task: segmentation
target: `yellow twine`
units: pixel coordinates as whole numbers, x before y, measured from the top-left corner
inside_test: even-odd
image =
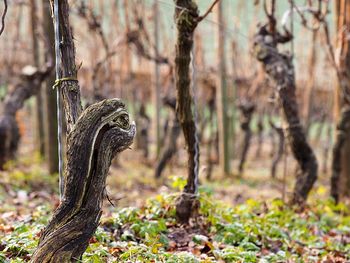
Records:
[[[57,80],[56,78],[55,83],[52,88],[55,89],[55,88],[60,86],[63,81],[78,81],[78,79],[74,77],[66,77],[58,79]]]

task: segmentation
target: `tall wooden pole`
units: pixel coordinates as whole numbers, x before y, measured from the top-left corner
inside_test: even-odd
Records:
[[[218,120],[219,136],[219,155],[220,165],[224,174],[230,174],[231,170],[230,166],[229,143],[229,131],[230,129],[228,121],[229,121],[227,111],[228,111],[227,102],[227,88],[226,69],[225,48],[226,40],[225,36],[224,19],[224,5],[225,1],[218,1],[218,10],[217,14],[218,18],[218,68],[217,91]]]
[[[38,38],[36,32],[36,28],[38,27],[37,10],[37,4],[36,0],[30,0],[30,9],[31,25],[32,43],[32,47],[34,62],[35,67],[39,68],[40,64],[40,60],[39,45]],[[37,145],[39,149],[40,155],[43,156],[44,154],[44,135],[43,112],[43,98],[42,93],[40,88],[36,96],[36,114],[37,128],[36,139]]]
[[[160,153],[161,143],[161,136],[160,131],[161,133],[160,124],[160,70],[159,65],[157,61],[155,61],[154,64],[154,80],[153,99],[155,107],[155,120],[156,142],[156,151],[157,157],[158,157]],[[158,57],[159,53],[159,22],[158,15],[159,17],[158,10],[158,1],[156,0],[154,2],[154,28],[155,50],[155,57]]]
[[[43,113],[44,122],[45,140],[45,157],[47,161],[48,167],[50,173],[58,173],[58,153],[57,130],[57,113],[56,100],[57,96],[56,91],[52,90],[52,86],[55,81],[55,74],[53,70],[50,75],[47,79],[43,91],[43,106],[44,110]],[[50,4],[48,0],[42,0],[43,27],[49,43],[48,47],[48,51],[53,58],[55,54],[54,49],[54,43],[55,39],[54,34],[54,30],[52,22]]]

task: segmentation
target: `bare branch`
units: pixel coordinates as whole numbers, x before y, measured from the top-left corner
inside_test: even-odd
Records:
[[[212,10],[214,7],[220,0],[215,0],[211,5],[209,8],[203,15],[198,17],[197,21],[199,22],[206,18],[212,11]]]
[[[3,32],[5,27],[5,18],[7,11],[8,7],[7,2],[7,0],[4,0],[4,9],[1,19],[1,23],[2,23],[0,31],[0,36]]]

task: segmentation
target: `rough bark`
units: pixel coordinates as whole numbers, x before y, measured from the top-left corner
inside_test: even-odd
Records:
[[[34,95],[38,93],[43,82],[48,75],[52,68],[51,65],[48,65],[40,70],[30,66],[25,67],[19,81],[14,87],[6,96],[0,110],[0,169],[2,169],[5,162],[15,157],[20,137],[16,116],[17,111],[23,107],[25,101]]]
[[[53,217],[41,235],[38,247],[33,256],[32,261],[41,263],[50,262],[78,262],[88,245],[91,237],[95,231],[99,223],[106,179],[111,161],[116,154],[124,150],[132,143],[135,133],[135,126],[129,124],[128,114],[123,103],[117,99],[110,99],[92,105],[85,110],[79,118],[68,136],[67,163],[65,171],[65,189],[62,202],[54,213]]]
[[[194,196],[197,190],[196,174],[195,167],[195,139],[196,128],[192,112],[192,97],[190,91],[190,73],[191,51],[193,47],[193,39],[194,31],[197,25],[199,15],[197,5],[191,0],[175,0],[176,7],[175,10],[175,19],[177,30],[176,50],[175,59],[175,82],[177,93],[177,103],[176,108],[177,116],[181,125],[185,139],[185,143],[187,148],[188,158],[188,176],[187,183],[183,192],[179,198],[176,207],[176,215],[180,223],[187,223],[194,209],[195,200]]]
[[[281,106],[284,118],[287,124],[286,133],[289,145],[294,157],[298,164],[299,168],[291,202],[293,204],[305,202],[310,191],[317,178],[317,174],[318,166],[316,158],[312,149],[307,142],[305,133],[300,121],[296,96],[295,75],[294,68],[292,62],[292,57],[287,54],[284,54],[278,51],[277,46],[278,43],[286,43],[291,39],[289,35],[284,36],[277,33],[271,34],[265,26],[261,26],[254,38],[254,49],[256,58],[263,63],[264,69],[276,87],[276,89]]]
[[[244,169],[244,167],[249,149],[251,141],[252,133],[250,125],[254,111],[255,111],[255,106],[253,103],[247,102],[242,102],[238,107],[241,113],[241,129],[243,130],[244,134],[244,138],[243,138],[241,154],[239,165],[239,173],[242,174]]]
[[[278,147],[277,151],[274,152],[271,168],[271,176],[272,178],[276,178],[276,175],[277,167],[281,160],[283,155],[284,149],[284,133],[282,128],[277,126],[270,120],[269,122],[271,126],[278,136],[279,141],[278,142]]]
[[[60,25],[59,23],[60,41],[61,66],[59,75],[63,78],[77,79],[77,75],[78,69],[75,63],[75,48],[73,40],[73,36],[71,28],[69,22],[69,6],[66,0],[61,1],[59,3],[59,17]],[[67,128],[67,132],[69,133],[73,127],[74,123],[76,122],[82,111],[79,82],[75,80],[68,80],[62,82],[60,86],[61,93],[63,100],[64,111],[66,116]]]
[[[31,261],[40,263],[51,262],[80,262],[81,257],[88,245],[90,239],[98,226],[101,213],[101,209],[107,174],[112,160],[115,155],[125,149],[132,143],[136,130],[135,125],[129,123],[129,116],[123,103],[117,99],[105,100],[90,106],[80,115],[81,108],[79,84],[77,81],[64,81],[61,86],[66,114],[66,118],[69,129],[67,140],[66,166],[64,172],[64,188],[62,201],[55,211],[51,220],[41,235],[38,246]],[[68,5],[67,0],[60,0],[60,30],[64,40],[60,46],[63,77],[76,77],[75,57],[74,46],[70,29],[68,15]]]

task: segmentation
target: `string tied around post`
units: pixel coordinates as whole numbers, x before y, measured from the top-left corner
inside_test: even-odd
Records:
[[[58,87],[63,83],[61,82],[68,81],[77,81],[79,80],[75,77],[63,77],[65,78],[56,79],[54,84],[52,88],[55,89]]]

